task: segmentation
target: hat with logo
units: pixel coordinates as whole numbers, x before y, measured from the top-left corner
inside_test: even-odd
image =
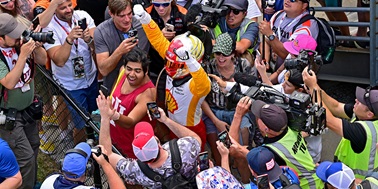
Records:
[[[260,146],[255,148],[248,152],[247,156],[247,160],[249,165],[254,172],[258,175],[268,174],[269,180],[272,183],[279,179],[279,175],[283,174],[282,173],[282,170],[278,164],[275,161],[273,153],[265,147]]]
[[[155,159],[158,155],[159,149],[158,143],[154,135],[154,132],[152,127],[150,123],[146,122],[140,122],[135,125],[134,132],[134,139],[132,143],[133,151],[135,155],[140,161],[145,162]]]
[[[88,159],[90,158],[91,154],[91,148],[88,143],[82,142],[75,146],[74,150],[69,150],[67,151],[65,156],[63,162],[62,170],[66,177],[73,179],[76,179],[80,177],[85,173],[87,165]]]
[[[228,56],[229,55],[233,52],[233,44],[234,42],[232,38],[228,32],[220,34],[217,38],[216,37],[215,43],[213,47],[213,53],[215,53],[219,52],[223,54]]]
[[[349,187],[353,182],[355,180],[355,176],[353,172],[349,167],[344,164],[340,162],[335,162],[323,161],[316,169],[316,175],[324,182],[326,182],[330,184],[334,187],[340,189],[349,189]]]
[[[368,107],[370,111],[371,111],[376,115],[378,115],[378,89],[376,88],[368,87],[365,89],[362,88],[357,86],[356,89],[356,97],[358,100],[360,102]]]
[[[216,189],[227,188],[243,188],[242,184],[228,171],[223,168],[219,166],[216,166],[202,171],[196,175],[196,179],[197,187],[202,189],[203,188],[212,188]]]
[[[288,122],[286,112],[281,108],[273,104],[267,104],[261,100],[257,100],[252,103],[252,110],[251,110],[254,115],[262,120],[265,125],[270,129],[274,131],[279,132],[283,129],[284,129]]]
[[[288,41],[283,43],[284,48],[290,53],[295,55],[299,55],[300,51],[300,50],[304,49],[315,50],[317,46],[317,43],[315,39],[311,36],[304,34],[299,34],[294,40]]]
[[[20,38],[23,32],[27,29],[26,26],[25,26],[17,21],[12,15],[5,13],[1,13],[0,16],[0,35],[6,35],[14,39],[16,39]]]
[[[248,6],[249,5],[248,0],[225,0],[223,3],[224,6],[229,6],[234,8],[238,10],[247,10]]]
[[[288,77],[288,81],[294,85],[294,86],[299,87],[303,87],[304,82],[303,80],[302,73],[297,69],[290,69],[288,72],[289,76]]]

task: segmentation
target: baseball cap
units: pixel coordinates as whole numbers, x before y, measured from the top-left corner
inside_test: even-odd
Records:
[[[248,0],[225,0],[223,4],[225,6],[229,6],[239,10],[247,10],[248,6]]]
[[[302,73],[297,69],[290,69],[288,72],[289,75],[288,80],[291,83],[295,86],[299,87],[303,87],[304,82],[303,80]]]
[[[241,184],[230,172],[219,166],[215,166],[215,167],[207,169],[201,172],[196,175],[196,179],[197,187],[200,188],[213,188],[217,189],[228,188],[244,188]]]
[[[133,151],[135,155],[140,161],[145,162],[149,161],[156,158],[158,154],[159,150],[158,142],[157,141],[154,135],[154,132],[152,127],[150,123],[146,122],[140,122],[135,125],[134,132],[134,139],[132,143]]]
[[[286,112],[281,108],[273,104],[267,104],[261,100],[257,100],[252,103],[252,113],[257,117],[261,119],[268,128],[274,131],[278,132],[282,130],[287,124],[288,121],[287,118]]]
[[[376,116],[378,113],[378,89],[373,89],[372,87],[368,87],[365,89],[362,88],[357,86],[356,89],[356,97],[358,100],[360,102],[368,107],[370,111],[372,111]]]
[[[225,55],[230,55],[233,51],[233,40],[231,36],[227,33],[221,33],[216,39],[215,43],[213,47],[213,53],[219,52]]]
[[[339,189],[348,189],[349,187],[355,179],[355,176],[353,172],[349,167],[344,164],[340,162],[335,162],[335,163],[327,161],[323,161],[316,169],[316,175],[324,182],[326,182]]]
[[[311,36],[304,34],[299,34],[294,40],[288,41],[283,43],[284,48],[290,53],[295,55],[299,55],[300,50],[304,49],[315,50],[317,46],[317,43],[315,39]]]
[[[80,177],[85,173],[86,169],[87,162],[91,155],[91,148],[88,143],[82,142],[78,144],[77,144],[74,149],[78,150],[82,150],[81,151],[77,151],[73,150],[70,152],[66,152],[63,162],[62,170],[67,178],[75,179]],[[84,152],[84,154],[83,154],[79,152]]]
[[[0,35],[6,35],[14,39],[16,39],[20,38],[22,34],[27,28],[22,24],[18,22],[17,21],[12,15],[5,13],[1,13],[0,16]]]
[[[247,156],[247,160],[249,165],[254,172],[258,175],[268,174],[269,180],[272,183],[279,179],[279,177],[282,173],[282,169],[280,167],[275,161],[273,153],[265,147],[260,146],[255,148],[248,152]]]

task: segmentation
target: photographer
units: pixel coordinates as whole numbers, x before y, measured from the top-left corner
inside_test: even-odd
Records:
[[[94,48],[93,35],[95,28],[94,21],[87,12],[73,9],[73,4],[71,0],[67,0],[57,6],[55,13],[49,24],[43,31],[53,31],[55,43],[51,44],[44,44],[48,54],[51,59],[52,72],[55,80],[61,85],[81,109],[86,111],[91,112],[97,109],[95,99],[98,93],[97,74],[96,66],[92,56],[92,52]],[[86,139],[85,123],[71,105],[68,105],[75,128],[73,133],[74,143],[76,144]],[[87,133],[93,133],[89,129]]]
[[[343,138],[341,140],[335,153],[335,161],[340,161],[352,169],[358,179],[362,179],[367,175],[368,171],[371,171],[378,167],[377,156],[376,149],[376,145],[378,138],[376,134],[377,133],[378,97],[378,89],[375,87],[368,87],[364,89],[360,87],[356,87],[356,99],[354,104],[350,103],[346,104],[339,102],[330,96],[318,86],[315,73],[311,70],[308,74],[307,68],[302,72],[305,85],[308,87],[311,93],[315,88],[319,94],[317,98],[320,98],[325,105],[327,110],[326,115],[326,123],[327,127]]]
[[[258,126],[261,133],[264,137],[264,143],[267,148],[274,153],[276,162],[281,166],[284,165],[288,166],[295,170],[298,174],[300,179],[300,184],[302,188],[321,188],[322,186],[321,180],[315,175],[315,165],[310,154],[306,148],[306,144],[301,134],[291,129],[287,125],[288,121],[286,113],[283,109],[273,104],[267,104],[264,102],[259,100],[252,102],[253,100],[247,96],[240,99],[238,103],[232,124],[231,123],[230,134],[235,133],[236,129],[239,129],[241,121],[241,117],[249,111],[249,107],[252,105],[251,111],[256,117]]]
[[[42,44],[31,39],[23,45],[20,38],[27,28],[23,25],[17,22],[13,16],[5,13],[0,13],[0,49],[2,53],[0,55],[0,81],[2,94],[1,95],[1,109],[6,117],[5,123],[0,123],[0,136],[7,142],[14,153],[17,159],[23,179],[22,188],[33,188],[36,180],[37,164],[36,160],[40,143],[35,119],[42,119],[36,115],[38,110],[42,114],[42,105],[39,110],[34,109],[35,96],[34,91],[35,86],[34,81],[35,64],[39,64],[44,65],[47,59],[46,51],[42,48]]]
[[[94,167],[89,160],[91,155],[91,149],[90,145],[84,142],[80,142],[82,143],[77,144],[74,149],[70,149],[65,152],[64,159],[62,163],[62,169],[60,174],[53,174],[47,177],[41,185],[41,189],[59,189],[74,188],[91,189],[95,188],[92,186],[86,186],[84,182],[85,182],[87,176],[91,176],[91,172]],[[126,188],[120,178],[114,170],[106,160],[105,161],[104,155],[100,154],[101,155],[97,157],[94,153],[93,157],[99,164],[103,169],[108,179],[110,189],[111,188],[124,189]],[[101,151],[103,150],[104,154],[107,152],[100,146]]]
[[[259,43],[258,28],[258,24],[250,19],[246,18],[248,5],[249,5],[248,0],[237,0],[239,1],[231,0],[224,0],[223,5],[228,7],[227,14],[226,16],[220,18],[219,22],[213,30],[214,36],[216,38],[221,34],[226,32],[234,34],[236,37],[236,46],[235,51],[240,54],[244,54],[246,51],[251,53],[258,48]],[[252,64],[252,59],[248,59]]]

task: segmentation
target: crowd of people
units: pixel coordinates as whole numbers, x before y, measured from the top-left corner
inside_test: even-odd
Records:
[[[309,0],[280,0],[263,2],[258,0],[223,0],[224,12],[210,17],[216,21],[214,25],[203,25],[206,13],[197,15],[194,22],[187,19],[198,1],[170,0],[109,0],[107,6],[95,9],[105,14],[95,14],[89,1],[78,0],[0,0],[0,82],[1,86],[0,109],[0,189],[18,188],[27,189],[96,188],[85,183],[93,167],[92,161],[97,161],[105,174],[110,188],[294,188],[316,189],[325,188],[378,188],[378,180],[376,150],[378,142],[378,88],[373,86],[366,88],[356,87],[356,99],[354,104],[344,104],[329,96],[317,83],[317,68],[314,61],[320,33],[318,22],[312,18],[300,23],[301,18],[309,14]],[[73,140],[75,147],[65,152],[60,172],[48,176],[39,187],[37,180],[37,159],[40,143],[38,122],[42,117],[43,106],[35,91],[34,73],[36,68],[35,64],[50,65],[53,78],[85,113],[99,110],[101,117],[97,153],[93,153],[92,146],[84,142],[90,131],[71,106],[67,105],[74,127]],[[322,142],[321,137],[328,129],[343,137],[336,150],[334,162],[321,162]],[[307,65],[287,66],[287,62],[298,65],[301,61],[308,61]],[[294,110],[288,108],[304,108],[296,118]],[[307,60],[299,59],[305,51]],[[119,150],[119,154],[112,151],[112,145]],[[257,23],[262,11],[264,19]],[[155,105],[154,112],[146,105]],[[109,92],[99,91],[100,85]]]

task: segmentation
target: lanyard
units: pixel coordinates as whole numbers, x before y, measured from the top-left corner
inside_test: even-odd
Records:
[[[68,37],[69,33],[67,29],[56,19],[56,16],[54,16],[54,19],[62,29],[66,32],[66,33]],[[74,41],[74,45],[76,49],[76,54],[78,54],[78,39],[75,39]],[[74,21],[75,23],[75,20]]]
[[[283,21],[286,16],[286,14],[284,11],[283,14],[281,18],[277,29],[278,29],[277,31],[278,35],[278,39],[281,41],[281,25]],[[299,20],[300,19],[303,17],[304,12],[298,16],[294,19],[282,29],[283,30],[288,27],[290,27],[293,23],[297,23]]]

